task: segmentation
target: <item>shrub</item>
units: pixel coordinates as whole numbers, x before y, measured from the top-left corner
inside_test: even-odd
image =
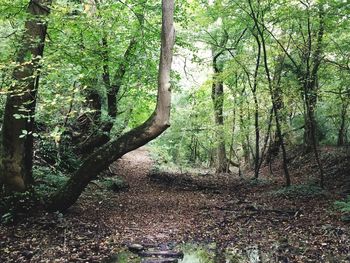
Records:
[[[128,183],[122,178],[120,177],[114,177],[112,178],[106,178],[101,180],[101,182],[106,189],[110,191],[118,192],[120,191],[127,190],[129,187]]]
[[[34,208],[38,206],[39,202],[38,197],[32,188],[31,190],[23,193],[14,193],[10,195],[5,196],[1,196],[0,203],[0,222],[7,224],[12,223],[21,215],[30,213]]]
[[[6,195],[0,196],[0,221],[3,223],[11,223],[15,221],[18,217],[24,214],[29,214],[37,208],[45,204],[45,200],[47,200],[47,197],[55,191],[60,187],[66,182],[68,178],[58,171],[51,168],[40,166],[34,166],[33,170],[33,174],[36,184],[31,188],[27,191],[23,193],[13,193],[10,195]]]
[[[38,150],[36,155],[37,161],[43,165],[49,165],[53,166],[57,169],[67,172],[71,172],[75,170],[79,166],[80,162],[77,156],[73,151],[72,147],[69,145],[70,141],[64,136],[62,143],[58,146],[53,142],[46,138],[38,140],[37,146]],[[41,162],[44,161],[44,163]]]
[[[325,196],[328,194],[325,190],[318,186],[313,184],[302,184],[298,185],[294,185],[289,187],[286,187],[273,191],[272,194],[277,196],[281,196],[289,198],[297,198],[314,197]]]
[[[350,222],[350,196],[346,196],[348,197],[343,201],[338,201],[334,202],[334,207],[342,212],[342,215],[341,220],[345,222]]]
[[[56,190],[62,186],[64,185],[64,184],[68,179],[68,177],[64,176],[61,172],[48,167],[39,166],[35,166],[33,170],[34,178],[37,183],[34,187],[34,192],[38,195],[39,199],[43,199],[47,196],[51,194]]]

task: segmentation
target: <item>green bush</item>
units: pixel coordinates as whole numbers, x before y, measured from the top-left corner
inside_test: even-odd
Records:
[[[33,170],[33,174],[36,184],[30,189],[26,192],[22,193],[13,193],[9,195],[0,196],[0,221],[3,223],[11,223],[15,221],[18,217],[24,214],[27,215],[29,214],[37,208],[44,205],[47,198],[50,195],[65,183],[69,179],[58,171],[51,168],[40,166],[34,166]]]
[[[52,141],[44,138],[40,139],[37,146],[38,150],[37,156],[39,161],[44,160],[46,164],[53,166],[57,169],[67,172],[71,172],[77,169],[80,163],[80,162],[76,154],[74,153],[69,140],[65,137],[62,138],[62,143],[58,146]]]
[[[289,198],[301,198],[310,197],[325,196],[328,194],[325,190],[318,186],[313,184],[302,184],[298,185],[294,185],[289,187],[285,187],[274,191],[271,193],[276,196],[281,196]]]
[[[63,175],[61,172],[52,168],[41,166],[34,166],[33,173],[34,178],[35,182],[37,182],[35,186],[34,185],[34,190],[37,195],[40,199],[44,199],[47,196],[51,194],[56,190],[65,184],[68,179],[68,177]]]
[[[262,178],[255,178],[251,179],[243,179],[247,185],[252,187],[263,186],[269,185],[271,184],[271,180],[266,179]]]
[[[110,191],[118,192],[121,191],[126,190],[130,187],[129,186],[125,180],[123,178],[119,177],[115,177],[111,178],[107,178],[100,180],[100,181],[105,188]]]
[[[334,202],[334,207],[342,212],[342,215],[341,220],[345,222],[350,222],[350,196],[346,196],[348,197],[343,201],[338,201]]]

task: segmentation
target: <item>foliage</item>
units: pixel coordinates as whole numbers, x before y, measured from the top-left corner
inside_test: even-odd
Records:
[[[271,184],[271,180],[263,178],[255,178],[251,179],[245,180],[245,183],[249,186],[253,187],[266,186]]]
[[[345,213],[350,213],[350,196],[346,196],[348,197],[343,201],[336,201],[334,204],[336,208]]]
[[[63,138],[62,143],[57,144],[50,138],[39,138],[37,141],[38,146],[38,150],[35,157],[38,163],[45,166],[48,165],[62,172],[66,172],[68,173],[72,172],[77,169],[78,166],[81,162],[78,155],[74,152],[74,148],[70,147],[72,146],[67,143],[71,141],[65,139],[65,135]]]
[[[62,186],[64,185],[64,184],[68,179],[68,177],[58,170],[51,167],[52,168],[41,166],[35,166],[33,170],[34,174],[34,179],[35,179],[37,183],[34,187],[34,190],[38,197],[39,198],[44,201],[47,197]]]
[[[294,185],[289,187],[285,187],[272,192],[271,193],[272,195],[279,196],[287,198],[303,198],[322,197],[327,196],[327,191],[316,185],[312,184],[300,184],[298,185]]]
[[[125,190],[127,190],[129,186],[125,180],[121,177],[113,176],[115,177],[109,178],[104,178],[99,180],[99,181],[107,190],[115,192],[119,192]]]
[[[207,1],[176,1],[177,43],[172,75],[172,88],[174,95],[171,126],[152,146],[154,158],[160,166],[179,167],[181,171],[199,167],[212,168],[217,161],[216,150],[220,142],[216,138],[221,129],[227,157],[232,162],[249,169],[259,156],[261,162],[276,140],[277,125],[272,110],[272,96],[265,67],[269,66],[275,87],[274,93],[280,97],[279,113],[283,137],[289,150],[304,143],[307,117],[306,96],[315,96],[315,114],[316,138],[320,146],[346,145],[349,141],[349,108],[350,104],[349,87],[349,3],[330,0],[298,2],[294,1]],[[156,96],[160,25],[161,18],[160,1],[153,0],[149,1],[139,0],[128,2],[108,0],[100,1],[93,7],[79,1],[56,0],[47,19],[48,28],[44,54],[40,61],[40,69],[34,74],[40,74],[35,117],[36,124],[35,131],[22,131],[22,137],[35,136],[35,179],[48,182],[35,186],[46,195],[64,182],[70,174],[76,170],[86,156],[79,155],[79,146],[97,134],[103,123],[111,122],[113,126],[110,131],[101,133],[115,138],[146,120],[155,107]],[[25,22],[31,17],[26,13],[27,0],[3,0],[0,5],[0,110],[1,117],[10,86],[14,86],[13,72],[17,65],[15,54],[21,47]],[[107,99],[109,88],[105,82],[105,67],[108,67],[111,81],[116,82],[118,70],[123,67],[125,73],[119,81],[120,87],[117,96],[117,118],[109,117]],[[319,68],[316,73],[314,94],[303,93],[300,72],[307,72],[306,67],[317,57],[321,58]],[[215,81],[220,81],[224,84],[223,106],[223,128],[215,124],[212,90]],[[280,190],[280,195],[316,195],[320,190],[306,185]],[[262,24],[266,52],[263,56],[257,41],[258,34],[254,19],[254,11]],[[92,106],[88,93],[97,93],[101,103],[100,111]],[[213,53],[220,53],[218,60],[219,74],[213,75]],[[323,41],[317,56],[317,46],[320,29],[324,22]],[[129,58],[125,60],[125,54],[132,40],[136,43]],[[78,131],[81,119],[90,123]],[[278,76],[278,62],[283,58],[281,71]],[[28,117],[26,112],[15,118]]]
[[[215,255],[214,254],[211,250],[204,246],[203,246],[196,244],[184,244],[181,248],[184,252],[185,256],[183,260],[184,263],[196,262],[211,263],[212,263]]]
[[[349,58],[347,34],[346,29],[348,25],[347,10],[349,4],[332,1],[294,2],[273,1],[268,3],[247,0],[242,2],[236,1],[191,1],[186,11],[189,18],[185,27],[180,27],[181,41],[188,41],[184,49],[179,51],[181,56],[186,56],[185,73],[180,74],[187,86],[180,90],[175,90],[175,101],[172,113],[172,126],[155,144],[155,152],[161,152],[162,157],[157,158],[167,165],[172,163],[179,166],[213,166],[215,162],[215,148],[218,142],[214,139],[217,129],[214,124],[213,106],[211,99],[212,74],[208,69],[212,68],[211,51],[222,49],[223,54],[220,58],[220,66],[224,71],[216,77],[224,82],[224,126],[226,153],[232,161],[249,167],[254,161],[256,143],[260,145],[260,154],[264,155],[263,146],[267,137],[270,147],[276,137],[276,124],[273,118],[269,127],[271,115],[271,97],[262,57],[257,68],[257,80],[256,95],[258,104],[257,109],[259,124],[255,127],[254,118],[255,112],[253,91],[250,86],[257,61],[257,46],[255,38],[256,32],[250,6],[260,15],[262,23],[266,23],[264,30],[267,52],[266,61],[274,81],[278,79],[281,101],[280,116],[281,128],[285,143],[290,148],[305,144],[305,95],[297,71],[292,63],[298,64],[301,71],[306,68],[305,58],[306,38],[309,32],[311,46],[310,55],[316,57],[315,53],[317,42],[317,35],[321,23],[319,14],[324,10],[324,32],[321,50],[323,56],[317,75],[315,118],[316,141],[320,142],[319,146],[338,145],[340,137],[343,137],[342,145],[348,143],[349,118],[348,120],[349,101],[348,87],[350,72],[344,59]],[[279,77],[275,75],[279,58],[283,58],[282,70]],[[229,40],[223,47],[220,42],[224,33]],[[255,141],[256,129],[260,132],[259,141]],[[195,35],[198,43],[191,40]],[[334,13],[340,14],[338,18],[334,17]],[[336,23],[338,30],[333,30]]]
[[[335,201],[334,204],[335,208],[340,211],[342,212],[341,220],[348,223],[350,222],[350,196],[346,196],[348,197],[344,200],[342,201]]]
[[[48,197],[56,190],[60,187],[66,182],[68,178],[59,171],[53,167],[49,168],[44,166],[35,166],[33,170],[34,176],[36,183],[30,190],[23,193],[15,193],[8,195],[1,196],[0,207],[0,215],[2,223],[12,223],[24,215],[28,216],[29,214],[37,212],[37,207],[43,207]]]
[[[0,202],[0,223],[9,224],[15,222],[20,216],[27,215],[35,211],[34,209],[38,207],[39,199],[35,191],[31,190],[23,193],[15,193],[11,195],[0,196],[1,197]]]

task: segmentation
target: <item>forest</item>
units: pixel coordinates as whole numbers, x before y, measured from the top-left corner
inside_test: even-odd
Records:
[[[0,0],[0,262],[211,263],[322,262],[350,262],[350,2],[346,0],[52,0]]]

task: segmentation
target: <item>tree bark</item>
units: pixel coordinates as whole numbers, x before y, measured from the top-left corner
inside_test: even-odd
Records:
[[[130,42],[127,49],[124,54],[123,58],[112,80],[111,79],[109,67],[108,42],[106,35],[102,39],[102,44],[103,50],[102,57],[104,62],[102,78],[107,92],[107,104],[109,120],[108,120],[103,123],[101,123],[100,128],[96,130],[92,136],[78,147],[80,152],[85,156],[89,155],[96,149],[102,146],[107,143],[110,139],[110,131],[112,130],[114,122],[116,118],[118,113],[117,102],[117,97],[122,85],[122,82],[127,68],[127,64],[131,58],[136,45],[136,41],[134,37]]]
[[[258,79],[259,70],[261,59],[261,44],[260,40],[258,36],[255,32],[252,32],[257,44],[257,54],[254,72],[253,75],[253,81],[251,81],[250,74],[248,70],[249,69],[243,68],[247,76],[249,86],[250,86],[252,92],[254,104],[254,119],[255,139],[255,150],[253,155],[254,163],[254,176],[256,179],[259,177],[260,165],[260,140],[259,107],[259,103],[257,95]]]
[[[347,98],[342,98],[342,103],[340,119],[341,119],[340,123],[340,127],[338,132],[338,136],[337,145],[339,146],[343,146],[345,145],[346,137],[346,120],[348,109],[349,103]]]
[[[249,149],[249,137],[247,140],[245,135],[243,140],[242,138],[242,144],[241,142],[242,147],[244,163],[245,166],[251,166],[250,154]],[[246,133],[246,125],[244,121],[243,103],[241,102],[239,106],[239,124],[240,130]],[[245,96],[244,95],[245,88],[243,88],[240,94],[241,97]],[[250,116],[248,113],[248,123],[250,123]]]
[[[317,91],[318,72],[323,58],[322,59],[323,48],[322,50],[324,31],[324,9],[322,4],[319,4],[319,27],[317,33],[316,47],[313,52],[312,43],[312,33],[309,10],[307,7],[308,16],[307,19],[307,28],[308,36],[306,46],[307,44],[307,49],[303,56],[303,61],[306,66],[306,70],[299,72],[302,73],[299,77],[303,88],[305,107],[306,109],[305,116],[304,145],[306,153],[312,150],[318,151],[314,149],[318,144],[317,128],[317,124],[315,116],[316,105],[318,96]],[[316,151],[314,155],[317,155]]]
[[[319,4],[319,28],[317,34],[316,50],[311,54],[312,49],[311,44],[311,30],[310,19],[308,15],[308,49],[309,51],[306,62],[307,62],[306,78],[301,78],[303,81],[304,94],[306,110],[305,135],[307,140],[305,146],[306,150],[311,150],[313,149],[316,161],[319,168],[320,176],[320,185],[322,189],[324,186],[324,173],[322,165],[319,156],[318,147],[317,124],[315,116],[315,112],[317,100],[318,76],[318,71],[320,67],[322,59],[322,54],[323,52],[322,47],[324,31],[324,8],[322,4]]]
[[[222,173],[226,172],[229,164],[226,154],[225,140],[224,123],[223,112],[224,92],[224,88],[223,81],[217,78],[222,71],[219,66],[217,60],[222,53],[217,53],[219,54],[213,55],[213,66],[214,72],[212,88],[212,98],[214,109],[214,116],[216,127],[217,144],[216,149],[216,173]]]
[[[174,0],[162,0],[162,23],[161,46],[158,79],[158,90],[157,105],[155,110],[151,116],[143,124],[119,137],[112,140],[90,155],[62,188],[57,191],[49,200],[48,209],[52,211],[64,211],[74,204],[90,181],[94,179],[102,171],[109,166],[113,162],[128,152],[138,148],[157,137],[170,126],[169,122],[171,102],[171,94],[170,75],[172,59],[172,51],[174,43],[175,35],[173,22],[174,18]]]
[[[280,83],[281,81],[281,76],[284,64],[285,56],[286,55],[279,55],[277,59],[277,63],[273,74],[272,81],[272,87],[273,97],[275,101],[275,105],[276,109],[279,113],[278,116],[280,125],[281,124],[286,120],[282,117],[281,110],[284,108],[283,95]],[[270,144],[268,151],[267,160],[268,163],[272,161],[272,159],[278,155],[281,145],[281,141],[276,128],[275,134],[273,137],[274,139]]]
[[[15,84],[11,86],[6,100],[3,123],[2,134],[1,161],[1,177],[7,191],[24,191],[33,181],[32,174],[34,114],[35,116],[36,98],[40,73],[39,64],[40,60],[43,55],[47,26],[43,18],[49,15],[49,10],[52,0],[31,0],[26,10],[30,16],[25,23],[25,29],[21,46],[18,52],[16,61],[18,64],[13,73],[13,77]]]
[[[283,164],[283,168],[285,176],[286,182],[286,186],[289,187],[291,183],[289,172],[287,164],[287,156],[280,124],[279,110],[277,102],[278,102],[275,96],[275,89],[274,84],[272,79],[268,62],[267,57],[266,41],[265,40],[264,29],[261,28],[258,19],[259,16],[254,11],[251,1],[249,0],[249,5],[252,13],[252,17],[254,21],[256,27],[261,40],[261,44],[263,53],[264,65],[265,70],[269,88],[275,118],[277,135],[280,141],[282,150]],[[258,42],[258,35],[257,37],[256,36]],[[263,18],[263,13],[261,15]]]

